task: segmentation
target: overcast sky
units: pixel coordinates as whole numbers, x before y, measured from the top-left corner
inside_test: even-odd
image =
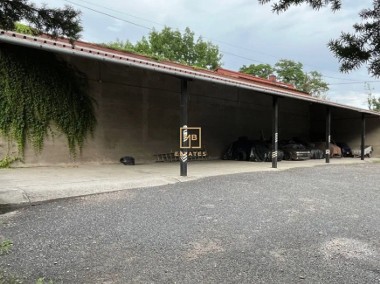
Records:
[[[36,4],[48,2],[49,7],[61,7],[68,4],[82,11],[82,24],[84,29],[81,40],[99,43],[113,41],[117,39],[134,42],[150,32],[152,28],[160,31],[165,25],[183,31],[187,26],[196,33],[196,37],[200,36],[218,45],[223,56],[223,67],[236,71],[243,65],[266,63],[273,65],[280,59],[288,59],[300,62],[304,65],[305,72],[316,70],[324,75],[323,79],[330,84],[329,99],[336,102],[366,108],[368,92],[365,87],[365,82],[370,82],[373,94],[380,95],[380,80],[370,76],[365,68],[345,74],[339,72],[339,62],[327,48],[327,42],[331,39],[337,39],[342,31],[348,32],[352,30],[352,25],[360,21],[358,13],[362,9],[372,7],[372,0],[343,0],[343,6],[341,10],[333,13],[328,7],[315,12],[305,5],[293,7],[286,12],[279,15],[272,13],[270,4],[264,5],[259,5],[257,0],[153,0],[111,0],[107,1],[95,0],[52,0],[46,1],[34,0]]]

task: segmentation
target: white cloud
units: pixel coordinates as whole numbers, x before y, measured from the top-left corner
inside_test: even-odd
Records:
[[[125,27],[125,23],[123,21],[115,19],[115,20],[111,21],[113,22],[112,25],[107,26],[106,29],[112,32],[117,33],[122,31]]]

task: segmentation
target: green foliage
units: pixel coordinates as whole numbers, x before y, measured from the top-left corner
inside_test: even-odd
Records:
[[[36,284],[53,284],[54,282],[52,280],[46,281],[45,278],[38,278],[35,283]]]
[[[380,97],[376,97],[370,94],[369,94],[367,99],[368,101],[368,105],[369,109],[375,111],[380,112]]]
[[[267,64],[262,64],[254,65],[256,64],[252,64],[248,66],[244,65],[241,67],[239,71],[243,73],[254,75],[259,77],[267,79],[270,76],[268,75],[274,74],[274,69],[271,65]]]
[[[327,83],[323,81],[322,76],[318,71],[312,71],[308,73],[304,71],[302,63],[289,60],[282,59],[276,63],[273,67],[268,64],[257,64],[259,65],[252,64],[248,66],[244,66],[240,68],[240,72],[249,74],[264,78],[268,78],[268,76],[272,74],[276,75],[279,81],[286,83],[293,84],[297,89],[308,93],[315,97],[318,97],[323,99],[327,99],[326,93],[329,89]]]
[[[367,99],[368,105],[369,110],[371,110],[375,111],[380,112],[380,97],[376,97],[372,94],[373,88],[372,89],[369,83],[367,83],[366,82],[365,87],[368,93],[368,95]]]
[[[305,73],[305,80],[303,85],[302,88],[303,91],[308,93],[315,97],[317,97],[323,99],[327,99],[327,95],[326,94],[329,89],[328,84],[322,80],[322,74],[316,71],[312,71],[308,73]]]
[[[124,42],[118,39],[114,42],[111,42],[107,44],[102,44],[102,45],[112,49],[118,50],[131,52],[135,52],[135,50],[134,45],[127,40]]]
[[[2,240],[4,241],[0,242],[0,255],[7,254],[8,254],[11,249],[11,248],[13,245],[12,241],[8,240]]]
[[[0,271],[0,284],[23,284],[21,283],[23,282],[16,277],[7,275],[6,276],[4,272]]]
[[[183,34],[178,30],[173,30],[167,26],[163,30],[159,31],[154,30],[149,34],[148,38],[144,37],[139,41],[134,44],[128,41],[123,42],[119,40],[105,44],[105,46],[116,49],[135,52],[141,54],[153,57],[159,59],[165,59],[197,67],[209,69],[215,69],[221,65],[221,60],[222,56],[219,51],[218,47],[210,42],[206,42],[200,37],[195,41],[194,34],[188,27]]]
[[[16,157],[12,157],[8,155],[7,155],[2,159],[0,161],[0,169],[3,168],[9,168],[12,163],[16,161],[20,160],[20,159]]]
[[[78,39],[82,30],[80,23],[80,12],[75,10],[69,6],[66,6],[62,9],[59,8],[55,9],[47,8],[46,6],[38,7],[34,4],[26,0],[2,0],[0,3],[0,28],[7,30],[14,30],[17,28],[14,23],[24,20],[30,25],[30,27],[39,32],[50,34],[54,37],[63,36],[67,37],[73,41]]]
[[[331,40],[328,45],[330,49],[339,60],[341,63],[340,70],[343,72],[348,72],[360,68],[363,64],[367,64],[368,72],[374,76],[379,77],[380,75],[380,47],[379,43],[380,39],[379,29],[380,23],[380,0],[373,1],[374,9],[366,9],[361,11],[359,15],[362,19],[362,23],[353,25],[354,33],[346,33],[342,32],[340,38],[336,40]]]
[[[14,30],[19,33],[25,34],[32,35],[34,36],[39,34],[40,33],[36,30],[26,25],[19,23],[15,23],[15,28]]]
[[[83,74],[69,66],[63,61],[57,59],[54,54],[15,46],[4,45],[0,46],[0,134],[5,138],[16,142],[20,158],[23,156],[26,143],[30,142],[37,154],[41,151],[44,144],[44,140],[49,134],[54,135],[55,131],[63,133],[67,138],[70,154],[75,158],[77,149],[81,150],[88,134],[92,134],[96,124],[93,104],[94,102],[86,93],[87,81]]]
[[[306,75],[303,70],[303,64],[299,62],[297,62],[290,60],[281,59],[281,60],[276,63],[274,68],[276,72],[278,79],[283,82],[293,84],[297,89],[302,90],[303,85],[306,79]]]
[[[341,72],[349,72],[359,68],[363,65],[367,65],[367,69],[372,76],[376,77],[380,77],[380,35],[379,31],[380,23],[380,0],[374,0],[372,8],[365,9],[359,12],[362,21],[353,25],[353,33],[342,32],[339,39],[329,41],[328,46],[331,51],[338,59],[341,64],[340,69]],[[307,4],[316,10],[326,6],[331,5],[331,9],[335,11],[340,9],[342,4],[342,0],[273,0],[257,0],[261,4],[275,2],[272,6],[273,11],[279,13],[288,10],[291,6],[295,6],[303,4]]]
[[[331,5],[331,9],[334,11],[339,10],[341,7],[341,0],[323,0],[325,1],[317,0],[278,0],[277,2],[272,5],[272,7],[273,11],[278,13],[283,12],[287,10],[292,6],[298,6],[296,5],[306,4],[313,8],[317,10],[328,5]],[[269,0],[258,0],[259,4],[264,4],[269,3],[275,1]]]

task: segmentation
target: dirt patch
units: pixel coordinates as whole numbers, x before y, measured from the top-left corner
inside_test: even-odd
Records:
[[[322,245],[322,251],[326,259],[330,259],[338,257],[342,257],[346,259],[352,259],[361,260],[374,259],[379,258],[380,254],[377,249],[364,242],[358,240],[345,238],[337,238],[327,242]]]
[[[222,247],[220,240],[203,240],[200,242],[196,242],[190,243],[191,247],[187,252],[185,256],[188,260],[194,260],[209,254],[223,252],[226,250]]]

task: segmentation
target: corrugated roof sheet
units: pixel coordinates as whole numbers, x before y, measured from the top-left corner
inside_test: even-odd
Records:
[[[100,60],[137,67],[138,68],[147,69],[180,77],[200,80],[261,92],[266,94],[302,100],[311,102],[350,110],[373,115],[380,116],[380,113],[336,103],[316,98],[304,92],[297,90],[291,85],[280,82],[268,80],[238,72],[220,68],[215,71],[207,70],[167,61],[158,61],[144,56],[122,51],[115,50],[99,45],[81,41],[77,41],[72,46],[67,39],[52,40],[46,36],[38,36],[38,37],[0,30],[0,42],[8,43],[18,45],[59,53],[89,58],[95,60]]]

